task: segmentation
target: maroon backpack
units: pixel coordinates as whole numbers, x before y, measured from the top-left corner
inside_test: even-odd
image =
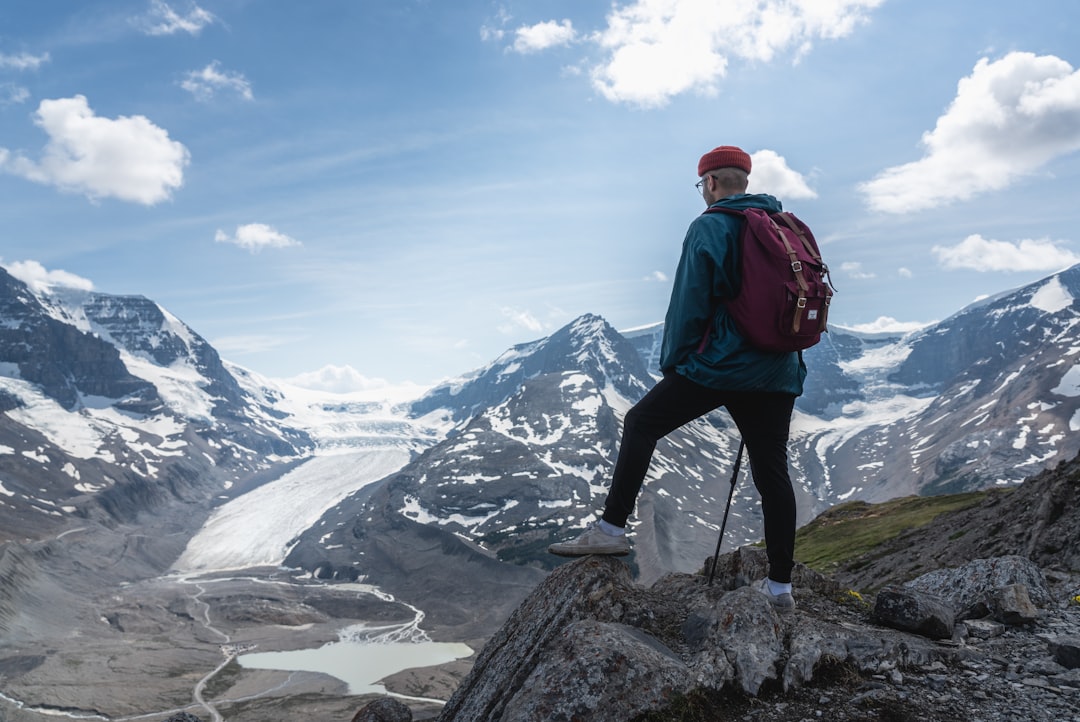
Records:
[[[827,331],[827,316],[834,289],[816,242],[809,228],[791,213],[781,212],[772,214],[757,208],[738,210],[716,206],[707,209],[705,213],[720,212],[745,218],[740,235],[740,289],[735,298],[727,301],[725,305],[740,332],[752,346],[762,350],[780,352],[801,351],[819,342],[820,334]]]

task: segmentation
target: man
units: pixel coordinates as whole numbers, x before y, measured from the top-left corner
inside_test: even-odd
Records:
[[[694,220],[687,231],[666,316],[660,363],[663,379],[626,414],[620,448],[602,517],[574,540],[550,545],[549,552],[562,556],[625,555],[630,549],[625,529],[649,466],[657,441],[681,426],[720,407],[727,407],[748,449],[753,479],[761,499],[770,572],[757,586],[781,612],[795,608],[791,588],[796,518],[795,498],[788,472],[787,443],[794,400],[802,391],[806,368],[799,353],[760,351],[750,346],[737,330],[723,303],[737,294],[740,285],[738,240],[743,219],[726,213],[706,213]],[[735,209],[760,208],[773,213],[781,210],[781,202],[767,194],[746,194],[751,156],[735,146],[720,146],[703,155],[698,164],[698,187],[708,207],[716,205]]]

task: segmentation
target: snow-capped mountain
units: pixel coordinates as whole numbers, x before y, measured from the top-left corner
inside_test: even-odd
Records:
[[[144,297],[109,295],[71,289],[32,289],[0,268],[0,474],[0,540],[42,538],[86,517],[130,521],[142,512],[178,500],[202,502],[243,490],[233,486],[261,470],[308,453],[313,444],[305,432],[282,422],[282,414],[243,389],[209,344],[168,312]]]
[[[848,404],[832,429],[821,429],[815,420],[800,424],[797,444],[809,475],[816,466],[833,495],[848,495],[873,501],[909,493],[934,494],[1013,484],[1080,451],[1080,373],[1076,356],[1080,349],[1080,302],[1080,269],[1080,265],[1015,291],[973,305],[942,322],[857,357],[840,357],[839,371],[858,380],[861,396]]]

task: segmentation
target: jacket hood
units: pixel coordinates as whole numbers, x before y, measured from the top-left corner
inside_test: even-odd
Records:
[[[774,213],[782,211],[782,205],[780,201],[772,195],[766,194],[735,194],[737,195],[728,196],[717,201],[711,206],[720,206],[730,208],[737,210],[744,210],[748,208],[759,208],[769,213]]]

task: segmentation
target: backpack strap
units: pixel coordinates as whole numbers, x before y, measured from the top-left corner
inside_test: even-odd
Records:
[[[796,305],[800,312],[794,314],[792,325],[792,331],[797,334],[801,326],[802,310],[807,305],[806,297],[810,285],[806,282],[803,272],[803,265],[787,237],[776,222],[775,217],[780,216],[788,225],[792,225],[790,219],[784,218],[785,214],[779,213],[768,216],[770,222],[773,226],[777,236],[781,241],[788,256],[798,289],[798,297]],[[798,236],[802,238],[802,233],[797,228],[793,228]],[[803,238],[804,245],[807,242]]]
[[[696,350],[697,355],[703,353],[710,341],[717,310],[720,306],[720,303],[712,305],[709,319],[705,331],[699,344]],[[740,210],[718,206],[710,206],[703,211],[701,215],[712,213],[722,213],[741,217],[745,222],[746,214]]]
[[[791,213],[785,212],[780,212],[774,215],[780,218],[790,228],[797,234],[806,250],[822,269],[822,275],[834,292],[836,291],[835,287],[832,282],[828,267],[822,258],[814,243],[810,241],[806,234],[805,230],[794,217]]]
[[[798,236],[807,252],[821,268],[821,275],[832,291],[836,291],[835,287],[832,282],[828,267],[822,258],[814,243],[808,238],[805,230],[793,215],[787,212],[780,212],[769,217],[779,218]],[[826,330],[828,310],[831,300],[831,293],[824,298],[826,309],[821,318],[820,327],[822,331]],[[793,324],[795,332],[799,330],[801,314],[797,314]],[[802,288],[802,275],[799,271],[796,275]],[[800,304],[805,305],[805,299],[801,298],[802,294],[800,291]]]

